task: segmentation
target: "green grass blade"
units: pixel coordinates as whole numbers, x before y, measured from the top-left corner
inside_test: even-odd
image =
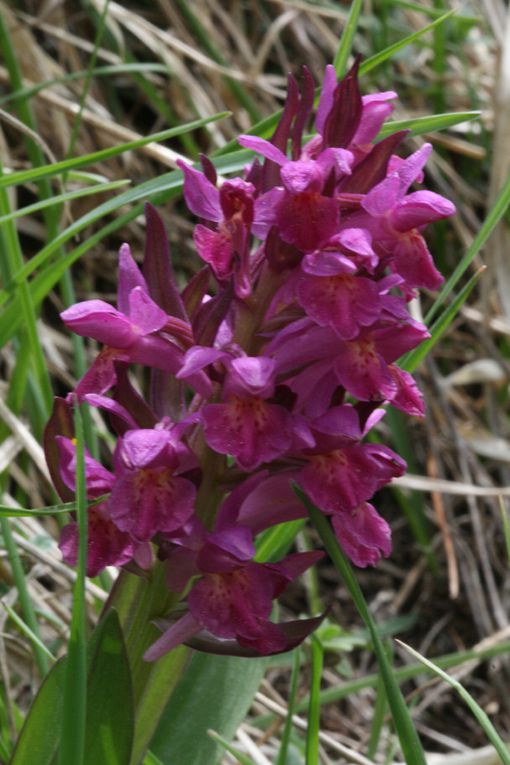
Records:
[[[297,535],[303,527],[306,521],[303,519],[299,519],[274,526],[262,534],[256,545],[256,550],[255,560],[259,562],[273,562],[280,559],[281,555],[286,553]]]
[[[390,121],[384,124],[379,132],[378,139],[382,139],[401,130],[409,130],[411,136],[418,136],[426,133],[440,131],[462,123],[474,120],[480,118],[481,111],[465,111],[431,115],[426,116],[395,121]]]
[[[160,142],[225,118],[231,114],[225,111],[150,135],[78,157],[69,158],[52,164],[12,173],[7,176],[0,178],[0,188],[35,181],[64,173],[70,170],[104,161],[123,153],[140,148],[148,144]]]
[[[2,601],[0,601],[1,605],[7,612],[12,620],[26,637],[46,655],[49,660],[53,662],[56,660],[52,653],[44,644],[38,635],[33,632],[30,628],[17,614],[9,605]]]
[[[433,325],[430,331],[432,336],[423,342],[406,356],[401,365],[401,367],[412,373],[419,365],[444,334],[478,282],[486,267],[484,266],[475,273],[451,303]]]
[[[86,78],[90,70],[93,77],[105,77],[123,74],[159,73],[168,74],[168,68],[165,64],[147,62],[143,63],[139,63],[128,63],[112,65],[99,66],[92,69],[75,71],[57,78],[50,79],[40,82],[33,86],[21,88],[1,97],[0,98],[0,107],[3,107],[9,103],[23,100],[27,100],[44,90],[60,84],[66,84],[70,82]]]
[[[370,634],[374,649],[379,665],[381,675],[385,688],[394,723],[399,739],[403,755],[407,765],[426,765],[423,749],[410,715],[392,669],[389,663],[375,623],[371,615],[358,582],[348,561],[338,544],[327,519],[310,501],[298,487],[294,487],[299,499],[303,502],[316,529],[333,563],[348,589],[357,609],[365,623]]]
[[[132,182],[128,179],[121,180],[103,183],[98,183],[89,187],[77,189],[73,191],[62,193],[10,212],[0,216],[0,225],[9,221],[36,213],[48,207],[92,195],[109,192],[128,185]]]
[[[287,759],[287,755],[293,723],[292,719],[294,712],[296,701],[301,665],[301,652],[299,647],[295,649],[293,659],[293,665],[290,682],[290,687],[288,697],[287,715],[285,720],[284,727],[281,738],[280,747],[277,760],[275,765],[286,765]]]
[[[486,713],[463,686],[459,681],[449,675],[431,661],[406,644],[399,640],[399,644],[404,648],[421,663],[447,683],[455,690],[467,705],[487,737],[496,750],[500,758],[503,765],[510,765],[510,754],[508,748],[499,735]]]
[[[58,764],[63,765],[83,765],[85,750],[86,715],[87,699],[87,658],[85,585],[87,558],[87,508],[84,439],[81,407],[75,404],[74,420],[76,439],[76,502],[79,539],[76,580],[73,590],[73,605],[65,677],[62,719],[62,730]]]
[[[439,17],[429,24],[417,31],[403,38],[362,62],[360,66],[360,75],[365,74],[391,58],[396,53],[421,38],[423,35],[441,25],[449,18],[456,13],[455,8]]]
[[[66,503],[61,503],[36,509],[29,509],[0,505],[0,518],[15,517],[26,517],[49,516],[75,512],[77,511],[77,502],[68,502]],[[102,496],[86,503],[88,508],[92,507],[105,501],[108,495],[102,495]]]
[[[341,36],[337,50],[334,58],[333,65],[338,77],[342,77],[345,73],[347,68],[347,64],[352,48],[354,36],[356,32],[358,21],[363,5],[363,0],[352,0],[347,20]]]
[[[209,730],[207,733],[212,740],[219,744],[234,757],[235,757],[240,765],[255,765],[254,761],[231,744],[223,737],[213,730]]]
[[[306,765],[319,765],[319,743],[320,721],[320,687],[323,664],[323,648],[318,638],[314,634],[311,641],[312,667],[311,686],[308,710],[308,721],[306,737]]]
[[[510,522],[503,498],[501,496],[499,499],[500,510],[502,519],[503,530],[505,541],[505,545],[507,556],[507,562],[510,566]]]
[[[480,229],[466,253],[449,278],[444,285],[427,315],[425,320],[428,325],[438,312],[440,308],[470,265],[473,260],[489,238],[495,228],[509,207],[510,201],[510,174],[499,194]]]

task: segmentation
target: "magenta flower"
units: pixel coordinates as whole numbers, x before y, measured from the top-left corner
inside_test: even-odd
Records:
[[[214,449],[222,454],[229,454],[235,457],[240,467],[246,470],[251,470],[285,453],[291,444],[292,436],[292,417],[285,408],[277,404],[268,403],[274,392],[274,381],[275,363],[269,358],[244,357],[233,360],[230,364],[223,391],[224,403],[207,405],[203,410],[202,417],[206,442]]]
[[[164,429],[141,429],[129,431],[118,442],[115,459],[117,477],[109,501],[110,514],[117,527],[128,534],[130,538],[139,543],[148,541],[158,532],[170,533],[184,526],[193,513],[196,494],[196,489],[192,482],[178,475],[181,462],[177,444],[171,433]]]
[[[131,561],[135,549],[130,537],[118,528],[111,519],[107,500],[89,507],[88,529],[87,576],[94,577],[107,566],[121,566]],[[93,500],[110,493],[115,481],[114,475],[107,470],[87,453],[85,457],[85,470],[88,500]],[[67,487],[74,491],[76,480],[76,451],[74,443],[70,439],[59,436],[57,440],[61,458],[60,469],[62,478]],[[78,550],[78,527],[75,520],[63,527],[59,545],[64,561],[70,565],[76,565]]]

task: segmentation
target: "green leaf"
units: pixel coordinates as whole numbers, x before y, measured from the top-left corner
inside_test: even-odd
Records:
[[[440,131],[464,122],[471,121],[480,118],[481,111],[466,111],[464,112],[457,112],[429,115],[421,117],[386,122],[382,127],[378,135],[378,139],[380,140],[401,130],[409,130],[412,136],[416,136],[431,132]]]
[[[232,745],[215,731],[209,729],[208,736],[219,744],[231,754],[235,757],[240,765],[256,765],[249,757]]]
[[[1,605],[8,613],[11,619],[33,644],[37,645],[40,650],[54,663],[55,658],[49,649],[44,644],[40,638],[18,615],[8,604],[3,601],[0,601]]]
[[[36,509],[29,509],[0,505],[0,517],[21,517],[44,516],[50,516],[67,513],[76,512],[77,507],[76,502],[71,502],[63,503]],[[87,502],[87,508],[104,502],[108,495],[104,495],[94,500]]]
[[[444,312],[435,322],[430,331],[431,337],[423,342],[406,356],[400,365],[409,372],[413,372],[436,344],[446,331],[464,303],[467,299],[486,268],[484,265],[471,278]]]
[[[363,0],[353,0],[350,9],[348,17],[340,39],[338,47],[334,58],[333,65],[338,77],[342,77],[346,73],[348,59],[351,52],[354,37],[357,27],[359,16],[363,6]]]
[[[308,722],[306,734],[306,765],[319,765],[319,748],[320,714],[321,710],[320,701],[320,689],[324,654],[322,645],[316,636],[313,636],[311,649],[312,655],[312,669],[311,686],[308,710]]]
[[[0,178],[0,188],[7,186],[17,185],[64,173],[70,170],[104,161],[118,155],[144,146],[151,143],[160,142],[201,127],[229,116],[231,112],[221,112],[208,117],[197,120],[147,136],[85,155],[79,157],[75,157],[51,164],[26,170],[19,171]]]
[[[65,678],[65,659],[60,659],[46,676],[33,702],[19,737],[11,760],[9,765],[53,765],[57,750],[60,736],[60,726]]]
[[[425,320],[428,325],[438,312],[440,308],[454,288],[478,253],[485,244],[495,228],[507,210],[510,204],[510,174],[505,183],[480,229],[466,253],[442,288],[429,312],[425,318]]]
[[[85,740],[85,750],[84,765],[129,765],[131,755],[134,724],[134,708],[130,669],[122,632],[117,612],[111,609],[99,626],[95,652],[92,657],[88,676],[87,697],[88,695]]]
[[[185,674],[181,679],[164,712],[149,748],[165,763],[178,763],[182,765],[215,765],[221,753],[221,747],[207,735],[208,730],[213,729],[225,740],[230,741],[247,712],[267,667],[267,659],[246,659],[215,656],[195,652]]]
[[[438,18],[426,26],[394,43],[378,53],[363,61],[360,67],[360,75],[364,74],[370,71],[392,57],[396,53],[414,42],[426,33],[432,30],[442,24],[454,14],[457,12],[453,9]]]
[[[497,752],[503,765],[510,765],[510,756],[508,748],[497,732],[489,718],[485,712],[458,680],[450,676],[431,661],[406,644],[399,640],[400,645],[426,667],[437,675],[454,689],[465,702],[473,714],[479,725]]]
[[[310,518],[320,537],[331,559],[347,588],[359,613],[366,625],[370,634],[387,696],[389,705],[404,757],[407,765],[426,765],[423,749],[410,715],[383,646],[377,627],[371,615],[358,582],[348,561],[341,549],[327,519],[322,513],[296,485],[293,489],[308,511]]]

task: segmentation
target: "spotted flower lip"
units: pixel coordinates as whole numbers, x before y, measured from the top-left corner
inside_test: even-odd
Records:
[[[327,66],[315,120],[316,136],[303,139],[313,116],[315,85],[309,70],[303,68],[300,85],[292,75],[281,117],[270,139],[242,134],[238,143],[258,155],[240,177],[219,178],[212,160],[200,158],[202,171],[182,161],[184,201],[196,219],[192,240],[204,266],[181,291],[175,280],[164,223],[152,206],[146,207],[147,237],[143,266],[139,268],[127,243],[120,248],[117,306],[99,299],[83,301],[62,312],[62,319],[73,332],[103,344],[99,354],[72,394],[58,401],[44,437],[50,472],[64,502],[73,497],[76,467],[72,407],[82,401],[100,410],[115,433],[116,447],[104,466],[86,453],[85,464],[89,509],[87,570],[92,576],[111,564],[149,577],[152,566],[162,566],[161,578],[180,604],[155,622],[162,634],[144,655],[151,662],[181,643],[212,653],[252,656],[278,653],[296,647],[320,622],[322,616],[281,623],[270,621],[274,601],[293,580],[322,557],[322,551],[291,554],[276,562],[263,562],[258,535],[277,524],[307,520],[297,486],[329,520],[341,547],[356,567],[372,566],[391,553],[391,529],[372,504],[374,495],[407,469],[404,460],[379,439],[385,432],[381,425],[387,406],[421,418],[425,413],[423,398],[412,376],[398,365],[400,358],[430,336],[426,327],[411,318],[408,304],[418,288],[436,289],[442,281],[424,237],[427,225],[455,213],[452,202],[421,186],[432,147],[426,143],[407,156],[397,156],[407,132],[400,131],[378,141],[382,125],[394,109],[394,91],[361,95],[357,60],[339,83],[333,66]],[[73,519],[64,529],[59,544],[66,563],[75,564],[79,532]]]

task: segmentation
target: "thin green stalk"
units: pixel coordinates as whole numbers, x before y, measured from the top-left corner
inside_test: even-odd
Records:
[[[76,503],[79,540],[77,562],[77,575],[73,591],[73,603],[65,678],[62,719],[62,732],[58,763],[62,765],[84,765],[87,695],[87,658],[85,585],[87,561],[87,505],[85,463],[85,452],[83,426],[81,411],[82,407],[76,403],[74,411],[74,422],[76,442]]]
[[[287,759],[287,755],[293,723],[292,718],[294,713],[301,665],[301,652],[299,647],[294,651],[293,662],[293,667],[291,676],[289,693],[288,698],[287,714],[284,726],[276,765],[286,765]]]
[[[323,664],[323,648],[318,638],[314,635],[311,641],[312,666],[311,687],[308,711],[308,720],[306,740],[306,765],[319,765],[319,748],[320,714],[321,709],[320,702],[320,687]]]
[[[20,557],[14,540],[10,523],[8,519],[4,518],[0,518],[0,527],[6,551],[8,556],[15,585],[17,590],[24,621],[34,635],[40,638],[39,627],[29,592],[25,575]],[[45,676],[49,668],[47,656],[41,647],[36,643],[32,643],[32,648],[36,664],[41,678]]]
[[[405,760],[408,765],[426,765],[423,749],[410,715],[390,664],[387,659],[386,654],[375,623],[370,613],[359,584],[347,559],[338,544],[328,521],[299,488],[295,487],[296,493],[307,509],[311,520],[319,535],[331,559],[349,591],[359,613],[365,623],[370,635],[378,662],[381,675],[386,691],[393,719]]]
[[[363,6],[363,0],[352,0],[348,18],[344,27],[336,53],[334,58],[333,65],[339,78],[345,74],[347,68],[347,64],[352,48],[354,36],[356,32],[359,16]]]
[[[375,706],[374,706],[370,736],[367,749],[367,755],[369,759],[375,760],[384,723],[387,706],[387,700],[382,679],[380,677],[377,686]]]

